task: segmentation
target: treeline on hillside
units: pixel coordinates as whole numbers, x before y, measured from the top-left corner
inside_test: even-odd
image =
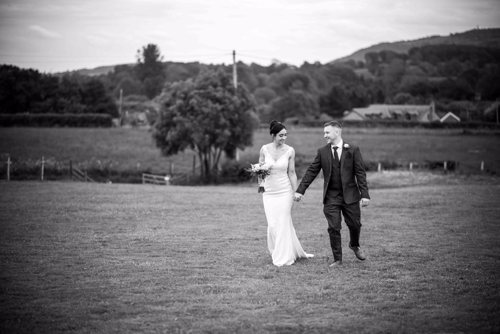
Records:
[[[238,84],[244,84],[253,95],[256,101],[260,120],[266,122],[272,119],[284,119],[293,117],[306,121],[316,120],[325,117],[341,118],[345,111],[375,103],[400,104],[428,104],[435,101],[438,113],[444,114],[450,110],[466,121],[495,121],[495,114],[484,112],[500,95],[500,50],[495,48],[455,45],[430,45],[411,49],[407,55],[389,51],[374,52],[366,54],[364,62],[349,61],[344,63],[305,63],[299,67],[278,63],[267,66],[252,64],[237,63]],[[113,72],[100,76],[107,87],[113,87],[113,93],[116,99],[121,89],[125,98],[131,101],[145,95],[151,98],[160,93],[165,82],[175,82],[193,78],[205,69],[216,67],[195,62],[191,63],[163,62],[156,69],[157,79],[146,81],[143,74],[147,65],[145,61],[136,65],[123,65],[115,67]],[[228,71],[232,71],[232,65],[220,65]],[[157,86],[152,88],[155,81]]]
[[[32,69],[23,69],[10,65],[0,65],[0,114],[79,114],[91,114],[108,115],[112,117],[118,117],[118,109],[110,90],[105,87],[102,79],[83,76],[76,73],[69,73],[59,76],[41,73]]]
[[[293,117],[303,121],[310,121],[341,117],[346,110],[375,103],[400,104],[428,104],[434,100],[438,113],[444,114],[450,110],[466,121],[495,121],[495,112],[485,112],[500,95],[500,50],[495,48],[454,45],[431,45],[412,49],[406,54],[387,51],[367,53],[364,62],[349,61],[344,63],[305,63],[299,67],[278,63],[267,66],[237,62],[238,84],[244,84],[253,95],[261,122],[267,122],[272,119],[284,120]],[[68,73],[60,76],[41,74],[32,70],[24,70],[9,66],[2,66],[0,76],[0,113],[37,112],[91,112],[117,114],[117,103],[122,92],[124,111],[148,111],[148,121],[153,123],[155,110],[154,102],[166,84],[195,78],[202,70],[221,67],[230,73],[233,65],[208,65],[195,62],[191,63],[165,62],[155,44],[144,46],[136,64],[115,66],[113,71],[99,76],[86,77]]]
[[[446,45],[434,45],[410,49],[409,55],[386,51],[365,54],[366,68],[371,75],[383,85],[386,96],[397,103],[415,100],[419,101],[423,98],[432,97],[438,100],[494,100],[500,96],[500,49],[470,46]]]

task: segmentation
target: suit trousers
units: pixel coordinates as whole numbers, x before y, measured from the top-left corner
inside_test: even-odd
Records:
[[[342,260],[341,231],[341,214],[343,215],[345,223],[349,229],[350,235],[350,247],[360,247],[359,243],[361,226],[361,210],[359,201],[351,204],[346,204],[343,199],[342,195],[336,194],[335,196],[332,192],[328,191],[326,195],[324,206],[324,214],[328,223],[328,231],[332,250],[335,262],[336,261]]]

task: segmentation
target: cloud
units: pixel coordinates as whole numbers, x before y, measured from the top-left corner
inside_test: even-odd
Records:
[[[83,37],[92,45],[97,46],[105,46],[109,44],[109,39],[105,37],[96,35],[87,35]]]
[[[35,32],[40,36],[46,38],[53,39],[57,39],[62,37],[59,33],[52,31],[37,25],[33,25],[29,26],[29,29]]]
[[[326,62],[343,57],[362,48],[382,42],[390,42],[460,32],[477,27],[497,27],[500,10],[500,0],[397,0],[243,0],[112,0],[100,1],[62,0],[0,0],[0,43],[10,54],[0,53],[0,63],[7,61],[16,63],[16,59],[34,59],[32,67],[55,70],[57,65],[61,70],[132,60],[137,50],[149,43],[157,44],[166,60],[223,63],[232,61],[231,51],[236,49],[238,59],[247,62],[254,61],[265,65],[274,58],[296,65],[315,61]]]

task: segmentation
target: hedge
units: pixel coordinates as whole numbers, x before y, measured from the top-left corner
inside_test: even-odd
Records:
[[[500,125],[495,123],[478,121],[460,122],[452,123],[430,122],[401,121],[395,120],[380,120],[358,121],[346,121],[340,120],[341,123],[347,127],[352,128],[369,128],[384,127],[391,128],[389,127],[404,128],[420,128],[443,129],[481,129],[485,128],[490,129],[500,129]],[[322,127],[325,122],[312,121],[308,122],[300,122],[300,125],[310,127]]]

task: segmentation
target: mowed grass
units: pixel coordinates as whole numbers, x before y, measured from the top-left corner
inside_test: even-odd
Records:
[[[169,157],[162,156],[152,139],[150,130],[140,129],[111,128],[107,129],[69,128],[0,128],[0,164],[5,164],[7,153],[15,161],[47,159],[54,159],[58,161],[72,161],[83,166],[106,164],[117,170],[149,170],[155,173],[164,174],[168,173],[172,164],[175,172],[192,172],[194,152],[188,150],[177,155]],[[360,146],[364,159],[371,162],[395,162],[407,165],[411,162],[439,161],[448,160],[459,162],[460,171],[466,173],[479,173],[482,160],[485,164],[485,169],[500,175],[500,139],[499,132],[494,130],[485,130],[467,134],[460,130],[437,129],[345,128],[344,139],[349,142]],[[298,128],[290,127],[288,143],[296,149],[298,170],[301,175],[307,166],[313,159],[317,149],[325,144],[321,128]],[[257,162],[260,146],[271,141],[267,129],[259,129],[254,134],[253,146],[245,149],[240,155],[242,162]]]
[[[172,159],[168,159],[162,156],[160,151],[154,144],[151,132],[145,129],[113,128],[0,128],[0,153],[5,160],[8,153],[14,161],[40,160],[42,156],[46,159],[54,159],[58,161],[69,162],[69,160],[84,167],[101,163],[110,165],[117,170],[136,170],[150,169],[157,172],[167,172],[170,168],[170,164],[174,162],[174,168],[186,169],[192,166],[192,152],[181,153]]]
[[[365,262],[358,261],[347,247],[348,228],[343,228],[344,266],[339,270],[330,270],[328,266],[331,256],[325,220],[322,213],[320,182],[316,181],[303,201],[293,207],[294,224],[305,251],[316,254],[313,259],[298,261],[295,265],[278,268],[273,266],[266,245],[266,224],[260,196],[254,186],[171,187],[122,184],[91,184],[60,182],[2,182],[0,188],[0,332],[11,333],[199,333],[203,332],[334,333],[486,333],[500,332],[500,266],[499,183],[450,184],[372,190],[372,205],[363,211],[362,243],[369,256]]]

